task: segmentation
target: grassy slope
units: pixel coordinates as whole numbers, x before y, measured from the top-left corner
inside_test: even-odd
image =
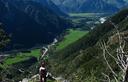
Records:
[[[88,31],[83,31],[70,29],[68,32],[70,33],[65,36],[63,41],[59,42],[57,48],[56,47],[57,51],[58,51],[63,49],[72,43],[73,43],[78,40],[82,37],[88,33]]]

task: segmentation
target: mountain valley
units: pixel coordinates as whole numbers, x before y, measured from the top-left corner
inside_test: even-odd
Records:
[[[0,0],[0,82],[40,82],[44,79],[48,80],[43,82],[128,82],[127,74],[128,68],[128,61],[127,63],[128,57],[127,55],[128,51],[128,7],[127,9],[128,1],[126,0]]]

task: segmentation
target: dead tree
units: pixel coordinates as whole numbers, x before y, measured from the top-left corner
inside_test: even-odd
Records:
[[[126,52],[125,53],[124,49],[126,45],[125,43],[126,43],[121,36],[119,30],[118,32],[118,27],[112,23],[116,29],[118,35],[118,39],[119,45],[116,51],[116,56],[113,55],[113,53],[112,55],[108,49],[106,44],[105,41],[100,42],[101,49],[103,50],[103,56],[106,63],[111,72],[113,77],[115,77],[113,79],[117,82],[128,82],[128,56]],[[107,59],[108,56],[112,58],[118,66],[119,70],[120,68],[121,74],[118,74],[115,72]],[[107,82],[111,82],[111,80],[110,76],[103,73],[103,75],[107,78]],[[118,78],[121,77],[121,79]]]

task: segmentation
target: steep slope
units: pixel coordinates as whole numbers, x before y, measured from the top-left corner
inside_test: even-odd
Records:
[[[57,15],[64,16],[68,16],[65,12],[61,11],[59,7],[52,2],[51,0],[47,0],[47,2],[51,10],[52,9]]]
[[[0,20],[5,26],[6,31],[11,35],[11,37],[12,41],[10,46],[14,48],[28,48],[41,44],[45,44],[51,42],[52,42],[53,38],[54,38],[64,30],[68,26],[68,22],[64,19],[60,18],[58,15],[48,8],[44,6],[43,6],[39,3],[31,1],[17,1],[15,0],[14,2],[9,0],[2,0],[4,1],[0,1],[0,3],[2,6],[0,9],[3,12],[1,13],[0,14]]]
[[[118,10],[126,5],[127,5],[128,2],[124,0],[52,0],[55,4],[59,6],[61,9],[62,10],[66,12],[71,12],[69,13],[74,12],[92,12],[92,11],[96,12],[97,9],[97,12],[102,12],[100,11],[105,12],[107,11],[104,9],[108,9],[108,13],[111,12],[109,13],[113,12],[118,11]],[[109,8],[106,8],[107,7]]]
[[[10,1],[12,4],[17,6],[18,7],[20,6],[14,3],[20,3],[21,1],[21,5],[23,3],[30,2],[28,1],[36,2],[44,7],[46,7],[56,14],[60,16],[68,16],[57,7],[59,6],[57,6],[50,0],[14,0]]]
[[[87,0],[52,0],[54,3],[60,7],[62,11],[69,12],[79,12],[79,7]],[[72,4],[71,5],[71,3],[72,3]]]
[[[72,81],[70,82],[98,82],[102,81],[99,79],[103,79],[103,75],[102,74],[103,72],[108,74],[109,76],[109,71],[107,65],[106,67],[106,63],[104,60],[102,53],[102,51],[99,45],[100,41],[103,40],[107,43],[108,46],[107,46],[110,50],[110,54],[111,52],[114,56],[116,53],[117,43],[115,39],[112,40],[111,37],[113,37],[116,33],[115,27],[113,25],[110,21],[110,20],[117,25],[118,25],[118,28],[121,33],[121,34],[125,34],[125,38],[126,37],[128,36],[128,19],[127,17],[128,13],[128,9],[127,9],[120,12],[112,17],[107,21],[103,24],[99,25],[87,35],[83,37],[77,41],[70,45],[64,49],[58,52],[55,52],[55,55],[52,57],[51,58],[52,63],[51,66],[52,72],[63,76],[64,77],[70,80]],[[113,59],[108,58],[110,63],[111,64],[115,71],[119,73],[119,71],[116,65],[112,60]],[[112,43],[109,43],[111,39]],[[53,63],[53,61],[55,62],[57,63]],[[127,47],[127,42],[126,45]],[[127,41],[127,38],[126,39]]]

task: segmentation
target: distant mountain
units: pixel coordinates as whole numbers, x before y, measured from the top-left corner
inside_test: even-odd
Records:
[[[0,17],[0,23],[1,21],[4,25],[6,30],[11,37],[12,42],[10,46],[14,48],[28,48],[32,47],[36,45],[45,44],[51,42],[52,42],[53,38],[54,38],[59,34],[65,29],[66,29],[69,23],[65,19],[61,18],[52,10],[48,7],[39,3],[34,1],[18,0],[1,0],[0,3],[0,12],[1,10]]]
[[[119,9],[115,6],[111,4],[109,4],[102,0],[88,0],[86,1],[79,7],[79,11],[81,12],[85,11],[83,12],[100,12],[98,13],[102,12],[100,13],[105,12],[112,12],[110,13],[118,11]]]
[[[12,5],[17,5],[18,8],[20,4],[21,7],[22,2],[23,3],[30,2],[30,1],[35,2],[39,4],[43,5],[43,6],[48,8],[58,15],[61,16],[67,16],[67,14],[66,14],[60,10],[61,9],[57,7],[59,6],[57,6],[50,0],[11,0],[10,2],[14,4]],[[19,4],[15,4],[15,3],[19,3]],[[21,4],[20,3],[21,1]]]
[[[55,4],[59,6],[61,9],[62,10],[66,12],[109,12],[107,13],[111,12],[109,13],[114,12],[115,12],[119,10],[121,10],[119,9],[127,5],[128,1],[126,0],[52,0]]]
[[[47,3],[49,4],[47,4],[51,10],[52,10],[58,15],[63,16],[67,16],[67,14],[61,11],[61,9],[50,0],[47,0]]]
[[[52,0],[55,4],[59,6],[61,9],[62,10],[66,12],[78,12],[79,11],[79,7],[86,1],[84,0]]]
[[[105,2],[114,6],[118,8],[122,8],[127,2],[128,1],[122,0],[102,0]]]

